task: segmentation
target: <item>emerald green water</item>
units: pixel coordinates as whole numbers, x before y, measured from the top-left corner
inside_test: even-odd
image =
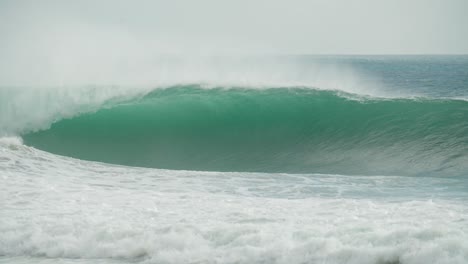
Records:
[[[301,88],[279,88],[265,89],[229,88],[203,89],[196,85],[155,90],[146,96],[121,103],[111,104],[96,111],[56,122],[48,129],[22,135],[25,143],[50,152],[82,159],[134,166],[190,170],[308,173],[419,175],[458,175],[468,171],[468,102],[459,100],[431,99],[383,99],[355,98],[332,91],[323,91]]]

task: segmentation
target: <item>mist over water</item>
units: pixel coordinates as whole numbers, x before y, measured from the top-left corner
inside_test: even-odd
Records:
[[[37,80],[32,76],[24,75],[25,79],[14,80],[0,87],[1,115],[4,121],[0,126],[0,133],[9,135],[46,128],[53,122],[65,117],[70,117],[76,114],[95,110],[110,100],[125,100],[144,95],[156,89],[163,89],[174,86],[195,84],[207,89],[218,87],[243,87],[256,90],[274,87],[307,87],[312,89],[341,91],[355,94],[379,96],[395,96],[401,92],[395,91],[393,95],[380,86],[378,80],[347,66],[345,62],[336,61],[332,59],[319,59],[303,60],[299,57],[284,56],[280,57],[257,56],[251,57],[240,56],[236,57],[230,56],[184,57],[170,55],[151,60],[135,62],[135,65],[127,64],[107,65],[108,67],[96,69],[93,61],[86,62],[92,66],[80,68],[80,72],[53,75],[51,71],[41,76],[43,80]],[[32,114],[29,106],[33,106],[35,110]]]

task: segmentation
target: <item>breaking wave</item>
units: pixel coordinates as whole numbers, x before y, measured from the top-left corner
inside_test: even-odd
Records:
[[[22,136],[26,144],[57,154],[89,160],[133,166],[188,170],[308,173],[328,173],[370,175],[460,175],[468,171],[468,101],[449,99],[398,98],[388,99],[359,96],[337,91],[317,90],[301,87],[274,87],[263,89],[235,87],[222,87],[206,89],[199,85],[181,85],[163,89],[155,89],[143,95],[108,101],[77,114],[57,118],[53,124],[22,131]]]

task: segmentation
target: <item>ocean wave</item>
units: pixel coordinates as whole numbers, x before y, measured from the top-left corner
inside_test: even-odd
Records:
[[[362,174],[377,175],[460,175],[468,171],[468,102],[455,99],[403,98],[378,98],[335,91],[320,90],[301,87],[258,89],[234,87],[212,87],[205,89],[198,85],[184,85],[161,89],[156,89],[131,99],[107,101],[95,109],[76,116],[59,120],[42,130],[31,130],[22,134],[25,143],[53,153],[85,159],[125,165],[171,169],[214,171],[240,171],[263,172]]]

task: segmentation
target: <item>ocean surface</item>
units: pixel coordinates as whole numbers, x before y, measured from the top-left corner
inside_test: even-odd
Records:
[[[0,86],[0,263],[277,263],[422,264],[431,263],[468,264],[468,56],[284,56],[277,58],[262,56],[248,59],[221,58],[199,61],[165,59],[149,63],[153,68],[129,76],[118,74],[106,83],[42,85]]]

